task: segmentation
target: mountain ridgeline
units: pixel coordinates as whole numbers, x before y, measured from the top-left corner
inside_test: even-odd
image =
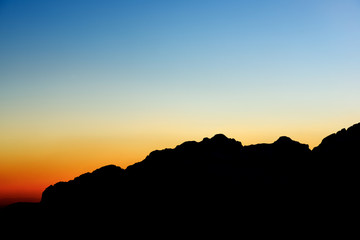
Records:
[[[186,142],[173,149],[167,149],[153,152],[141,162],[132,165],[124,170],[114,165],[105,166],[91,173],[86,173],[68,182],[61,182],[49,187],[43,192],[41,204],[50,208],[75,208],[75,211],[90,209],[97,206],[111,206],[112,211],[118,206],[135,206],[143,212],[156,206],[158,210],[164,207],[174,210],[185,207],[182,211],[188,209],[201,208],[202,203],[219,203],[225,200],[227,204],[239,202],[254,201],[260,196],[280,194],[286,191],[293,194],[309,180],[305,172],[310,163],[311,152],[307,145],[301,144],[286,137],[281,137],[272,144],[261,144],[244,147],[240,142],[229,138],[219,133],[210,139],[206,138],[199,142]]]
[[[152,152],[142,161],[123,169],[114,165],[105,166],[90,173],[86,173],[68,182],[60,182],[45,189],[41,201],[32,211],[45,217],[54,216],[67,216],[78,217],[90,212],[94,216],[120,216],[124,219],[144,219],[150,216],[157,216],[163,219],[171,219],[185,217],[211,219],[215,216],[230,214],[243,217],[271,211],[285,214],[326,213],[330,207],[333,213],[339,209],[336,204],[347,201],[358,186],[358,167],[360,143],[360,122],[347,129],[342,130],[325,138],[320,144],[311,151],[307,145],[294,141],[287,137],[281,137],[273,143],[244,146],[240,142],[220,134],[210,138],[205,138],[200,142],[188,141],[172,149],[157,150]],[[13,206],[13,209],[24,209]]]

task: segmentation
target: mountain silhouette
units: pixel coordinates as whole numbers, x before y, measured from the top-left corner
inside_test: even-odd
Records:
[[[348,205],[351,201],[355,201],[357,195],[356,190],[359,186],[359,164],[360,142],[360,122],[346,129],[341,130],[336,133],[330,135],[323,139],[319,146],[315,147],[312,152],[314,161],[318,166],[318,169],[322,171],[317,174],[318,179],[317,182],[322,186],[323,192],[332,193],[327,197],[340,200],[340,198],[347,199]]]
[[[3,216],[16,216],[31,215],[43,219],[71,219],[75,221],[101,221],[112,219],[119,224],[132,223],[138,226],[169,226],[184,219],[189,223],[212,223],[232,219],[232,223],[249,222],[260,218],[272,222],[276,216],[280,218],[299,221],[306,218],[307,223],[319,221],[328,222],[341,214],[341,209],[352,208],[350,197],[358,188],[358,165],[360,142],[360,123],[330,135],[311,151],[308,145],[302,144],[284,136],[272,143],[243,146],[241,142],[228,138],[222,134],[218,134],[211,138],[205,138],[199,142],[191,141],[183,143],[173,149],[156,150],[152,152],[142,161],[123,169],[114,165],[105,166],[90,173],[86,173],[70,181],[57,183],[45,189],[40,204],[13,204],[2,211]]]

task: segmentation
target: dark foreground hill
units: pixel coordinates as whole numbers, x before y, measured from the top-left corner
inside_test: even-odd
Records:
[[[142,161],[123,169],[114,165],[105,166],[90,173],[86,173],[68,182],[60,182],[45,189],[40,204],[15,204],[2,211],[3,216],[8,216],[31,219],[35,217],[47,222],[56,219],[65,219],[82,223],[86,222],[99,223],[112,219],[111,222],[121,225],[132,223],[139,226],[164,227],[175,226],[187,228],[178,222],[196,224],[211,223],[215,225],[230,219],[233,224],[262,220],[272,222],[281,217],[284,223],[296,221],[315,225],[319,222],[330,222],[345,212],[351,212],[353,197],[359,188],[358,169],[360,142],[360,123],[342,130],[325,138],[312,152],[307,145],[294,141],[287,137],[281,137],[272,144],[261,144],[246,146],[235,140],[219,134],[211,138],[205,138],[200,142],[186,142],[173,149],[166,149],[152,152]]]

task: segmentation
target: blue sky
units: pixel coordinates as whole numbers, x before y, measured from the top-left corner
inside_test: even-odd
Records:
[[[2,127],[8,129],[35,129],[55,134],[58,125],[63,133],[76,131],[72,122],[84,122],[90,118],[96,120],[83,129],[82,134],[118,124],[124,126],[130,132],[139,129],[164,132],[174,131],[179,125],[191,132],[198,128],[201,134],[223,131],[241,135],[241,129],[268,129],[297,128],[313,130],[325,121],[329,122],[324,132],[359,120],[360,88],[360,3],[353,0],[335,1],[40,1],[0,1],[0,107],[3,114]],[[204,126],[201,122],[212,122]]]

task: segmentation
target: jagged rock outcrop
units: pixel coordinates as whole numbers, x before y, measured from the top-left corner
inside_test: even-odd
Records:
[[[314,163],[317,164],[318,173],[315,175],[325,191],[332,192],[333,194],[332,198],[337,199],[344,197],[352,198],[352,196],[356,195],[356,190],[359,186],[359,171],[360,149],[360,122],[346,129],[343,129],[324,138],[319,146],[315,147],[312,152]]]
[[[352,159],[358,159],[360,142],[360,122],[346,129],[343,129],[324,138],[319,146],[315,147],[313,150],[317,157],[329,157],[332,161],[336,161],[336,159],[339,161],[352,161]]]

